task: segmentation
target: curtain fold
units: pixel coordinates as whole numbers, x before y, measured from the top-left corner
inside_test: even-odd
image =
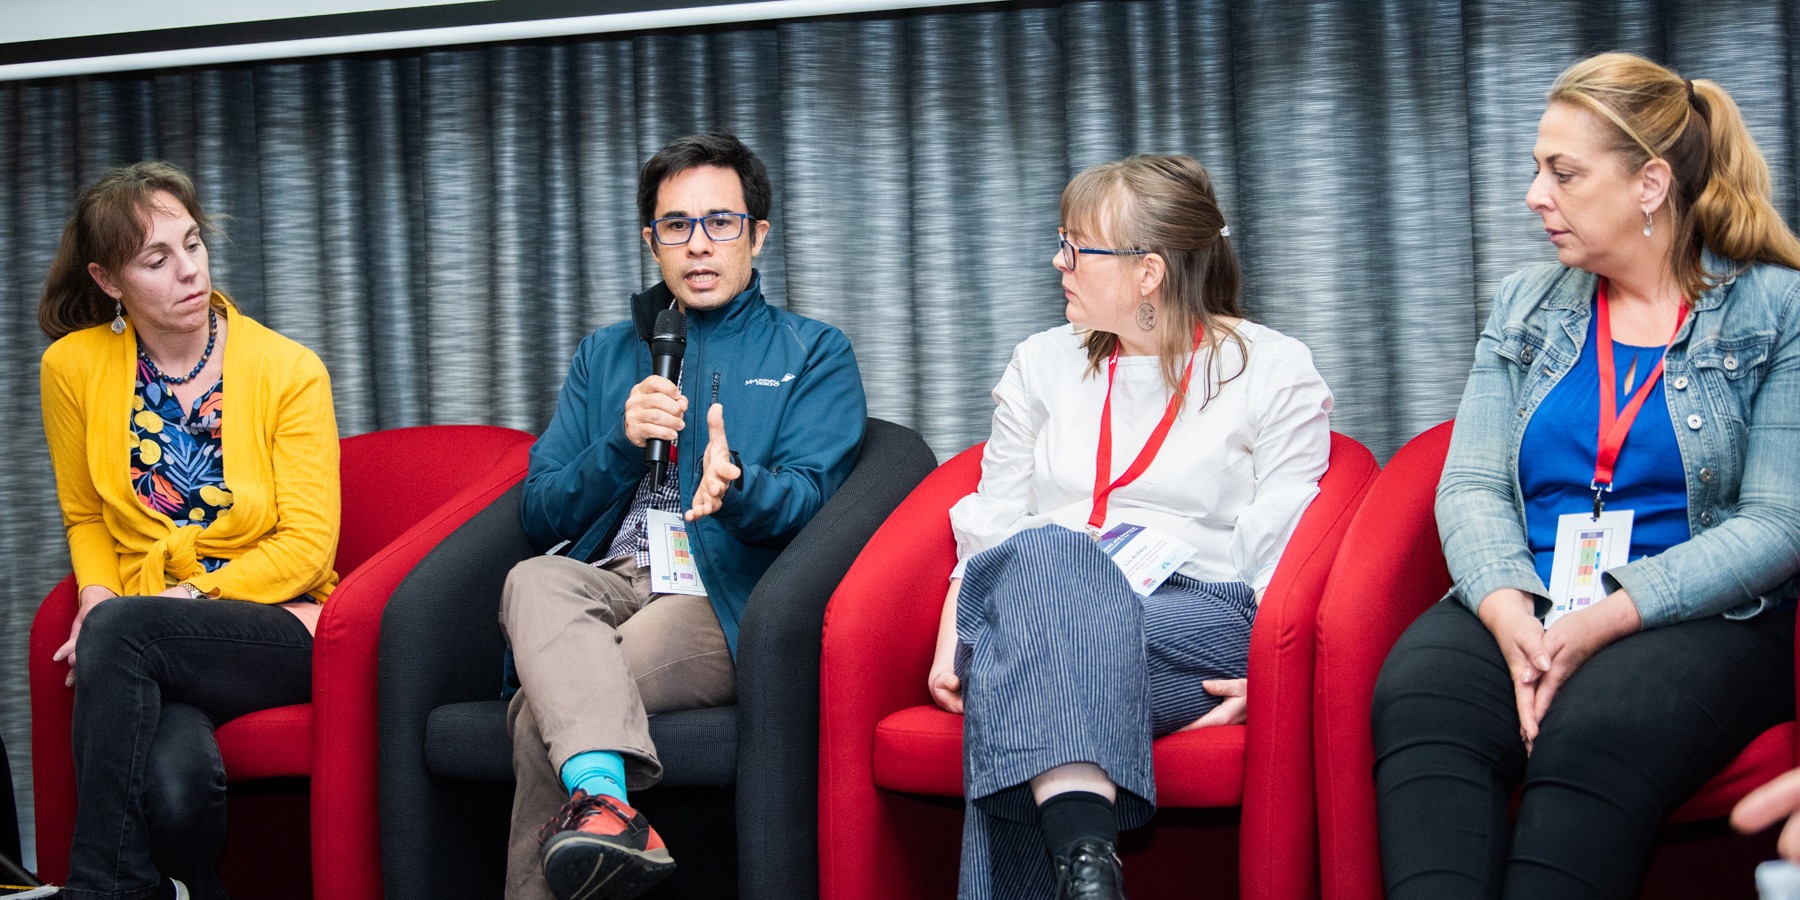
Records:
[[[343,434],[425,423],[480,422],[541,430],[576,344],[596,327],[625,317],[628,297],[658,277],[636,221],[635,172],[668,139],[703,128],[733,129],[768,163],[775,188],[773,228],[757,265],[772,301],[842,327],[855,344],[873,414],[917,428],[943,458],[987,436],[991,390],[1018,340],[1063,320],[1059,278],[1051,266],[1060,189],[1080,168],[1135,152],[1188,152],[1212,171],[1246,272],[1250,316],[1306,341],[1339,400],[1333,424],[1382,456],[1453,412],[1492,292],[1510,271],[1554,256],[1523,200],[1544,93],[1559,70],[1604,48],[1639,51],[1731,90],[1772,165],[1779,210],[1794,221],[1800,5],[1732,0],[1699,5],[1663,0],[1344,4],[1319,0],[1036,0],[937,10],[0,84],[0,307],[9,339],[0,351],[0,407],[6,411],[0,553],[13,562],[12,585],[0,601],[0,721],[29,828],[28,710],[23,649],[37,601],[68,569],[37,403],[37,296],[74,195],[109,166],[164,157],[192,172],[210,209],[232,216],[212,250],[214,279],[252,315],[316,350],[329,365]]]

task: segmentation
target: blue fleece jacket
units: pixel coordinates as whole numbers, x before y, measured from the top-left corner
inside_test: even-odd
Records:
[[[848,338],[836,328],[768,305],[761,296],[759,274],[753,274],[749,287],[725,306],[709,311],[689,311],[682,388],[689,401],[677,455],[683,508],[690,506],[709,438],[706,416],[712,402],[723,404],[726,437],[742,463],[742,481],[727,491],[721,509],[689,526],[690,543],[713,608],[735,656],[740,618],[752,588],[780,552],[845,480],[856,458],[864,430],[866,407],[860,376]],[[674,302],[668,287],[661,283],[632,298],[633,320],[602,328],[585,339],[576,351],[549,426],[532,447],[522,506],[522,525],[542,549],[569,540],[568,556],[586,560],[604,548],[622,521],[647,467],[643,452],[626,438],[622,413],[629,391],[652,372],[647,338],[656,312]]]

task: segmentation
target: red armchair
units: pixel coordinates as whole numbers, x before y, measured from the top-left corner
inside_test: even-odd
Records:
[[[962,803],[962,778],[961,718],[932,706],[925,684],[944,592],[956,557],[946,511],[979,481],[981,446],[958,455],[927,478],[889,518],[850,570],[827,608],[821,676],[820,879],[823,900],[865,900],[950,896],[955,890]],[[1219,855],[1204,839],[1229,830],[1230,813],[1193,813],[1180,807],[1243,807],[1238,827],[1244,898],[1304,898],[1316,894],[1314,810],[1311,792],[1311,681],[1314,612],[1339,542],[1378,469],[1371,454],[1353,439],[1333,434],[1329,470],[1287,549],[1258,613],[1251,644],[1249,725],[1205,729],[1163,737],[1153,747],[1160,807],[1150,853],[1137,852],[1145,836],[1128,837],[1126,874],[1133,897],[1170,896],[1191,889],[1196,865],[1189,851]]]
[[[1434,513],[1435,494],[1450,441],[1452,423],[1443,423],[1414,438],[1388,461],[1344,539],[1318,612],[1314,742],[1317,776],[1322,886],[1325,900],[1379,900],[1383,893],[1376,826],[1370,710],[1377,674],[1391,647],[1416,617],[1445,594],[1452,583],[1442,553]],[[1645,884],[1645,896],[1755,896],[1750,868],[1757,859],[1774,856],[1769,841],[1718,840],[1719,825],[1666,829]],[[1747,791],[1796,764],[1796,726],[1792,721],[1765,732],[1669,820],[1672,825],[1722,817]],[[1735,878],[1720,879],[1722,852],[1734,860]]]
[[[313,702],[255,712],[221,725],[216,733],[230,782],[289,776],[309,777],[311,872],[317,895],[338,900],[379,900],[381,891],[376,792],[376,645],[381,613],[391,591],[437,541],[524,476],[531,434],[490,426],[432,426],[375,432],[345,439],[341,446],[342,521],[336,567],[342,578],[320,617],[315,640]],[[76,607],[76,590],[72,574],[53,589],[34,618],[29,651],[37,847],[40,879],[57,883],[66,880],[74,820],[75,782],[70,745],[73,690],[63,685],[66,668],[50,656],[67,637]],[[267,848],[272,839],[234,840],[226,857],[238,856],[238,848]],[[272,887],[239,891],[269,897]]]

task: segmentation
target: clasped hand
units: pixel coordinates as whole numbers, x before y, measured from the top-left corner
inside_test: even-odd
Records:
[[[1639,630],[1641,622],[1634,603],[1622,590],[1614,592],[1598,604],[1563,615],[1548,629],[1533,615],[1534,597],[1516,589],[1502,589],[1485,597],[1477,614],[1495,639],[1507,663],[1513,685],[1522,738],[1529,754],[1557,691],[1593,655],[1616,640]]]
[[[74,668],[76,661],[76,650],[80,633],[84,620],[91,610],[101,602],[118,596],[109,589],[98,585],[91,585],[81,589],[78,598],[78,608],[67,640],[53,654],[52,661],[66,661],[70,668],[65,678],[65,686],[73,686],[75,679]],[[172,587],[158,595],[173,598],[184,598],[190,596],[183,588]]]
[[[643,447],[651,440],[675,441],[685,426],[685,414],[690,403],[673,382],[653,374],[634,387],[627,398],[624,414],[626,436],[634,446]],[[695,488],[691,507],[683,517],[690,522],[714,513],[722,507],[726,491],[742,474],[740,467],[732,462],[723,419],[723,405],[715,403],[707,410],[708,444],[705,454],[701,482]]]

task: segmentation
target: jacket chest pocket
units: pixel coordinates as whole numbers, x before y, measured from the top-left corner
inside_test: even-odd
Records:
[[[1766,373],[1774,338],[1774,334],[1755,334],[1729,340],[1710,341],[1696,347],[1688,358],[1693,380],[1712,414],[1726,417],[1740,424],[1746,421],[1750,405]],[[1678,391],[1686,388],[1683,377],[1678,375],[1668,383],[1670,388]]]
[[[1511,371],[1516,386],[1529,377],[1535,367],[1543,368],[1547,375],[1551,369],[1551,355],[1547,348],[1546,337],[1537,333],[1509,328],[1496,348],[1495,353],[1510,364],[1507,368]]]

